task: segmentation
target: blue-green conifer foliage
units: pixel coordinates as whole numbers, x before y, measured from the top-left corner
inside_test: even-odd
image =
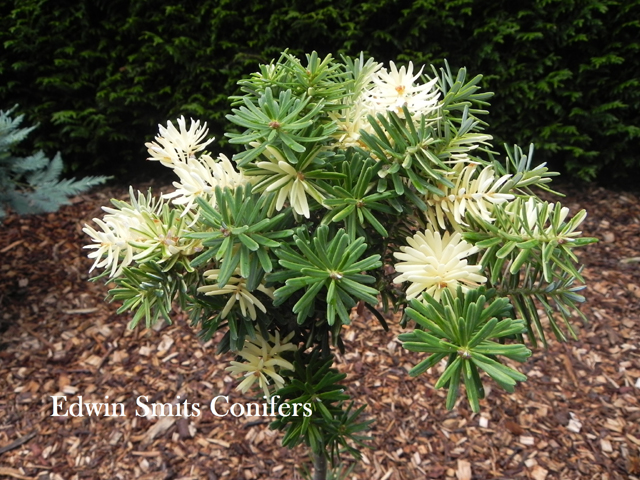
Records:
[[[13,119],[10,116],[15,107],[7,112],[0,110],[0,222],[5,218],[8,209],[20,215],[54,212],[61,206],[69,203],[69,197],[82,193],[93,186],[104,182],[108,178],[101,176],[86,177],[79,180],[71,179],[59,179],[63,169],[63,164],[60,153],[56,154],[53,159],[48,159],[42,150],[25,157],[19,157],[12,154],[12,148],[27,137],[36,127],[19,128],[24,116]]]

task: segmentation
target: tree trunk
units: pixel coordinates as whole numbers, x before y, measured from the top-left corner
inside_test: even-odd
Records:
[[[326,480],[327,476],[327,458],[322,454],[318,454],[314,453],[313,456],[314,473],[313,480]]]

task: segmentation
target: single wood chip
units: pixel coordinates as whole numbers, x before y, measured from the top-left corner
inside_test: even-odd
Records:
[[[176,418],[172,416],[167,416],[160,418],[161,419],[148,429],[142,441],[142,445],[147,445],[151,443],[157,436],[161,435],[169,429],[176,422]]]
[[[534,466],[531,472],[531,477],[535,480],[545,480],[548,474],[548,470],[547,470],[539,465],[535,465],[537,466]]]
[[[35,478],[33,477],[29,477],[24,475],[19,471],[15,469],[12,468],[0,467],[0,475],[6,475],[12,478],[18,479],[21,480],[35,480]]]
[[[458,480],[471,480],[472,476],[471,464],[468,461],[459,459],[457,462],[456,476]]]
[[[5,253],[12,249],[13,248],[21,244],[25,241],[24,239],[20,239],[13,242],[2,249],[1,248],[0,253]]]
[[[6,452],[14,449],[24,444],[30,440],[38,434],[35,430],[17,439],[11,443],[5,446],[0,448],[0,455]]]
[[[68,314],[89,314],[98,311],[98,308],[94,307],[92,308],[88,308],[68,309],[62,310],[63,313]]]
[[[627,257],[629,258],[624,258],[620,260],[620,263],[626,264],[627,263],[635,263],[640,262],[640,257]]]

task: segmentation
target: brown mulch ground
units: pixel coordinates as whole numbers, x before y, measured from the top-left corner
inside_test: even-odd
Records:
[[[0,336],[0,478],[35,479],[296,479],[296,467],[308,461],[304,449],[290,451],[279,446],[279,434],[269,430],[265,418],[215,418],[206,407],[214,395],[229,394],[233,401],[249,401],[233,391],[237,382],[223,372],[229,358],[215,357],[211,345],[201,343],[180,313],[173,325],[151,331],[126,329],[127,318],[115,314],[117,305],[103,302],[106,286],[87,282],[90,261],[85,258],[83,224],[98,215],[111,196],[125,197],[126,189],[111,187],[75,199],[75,203],[55,214],[22,218],[10,217],[0,229],[0,320],[6,330]],[[538,350],[523,368],[530,378],[511,395],[492,388],[479,415],[473,415],[464,401],[451,413],[444,409],[443,392],[433,390],[434,377],[410,378],[405,371],[417,362],[417,355],[404,351],[395,339],[400,330],[397,324],[387,333],[370,318],[357,318],[346,333],[347,351],[339,367],[347,373],[350,394],[368,406],[367,413],[375,419],[370,447],[350,478],[369,479],[634,479],[640,478],[640,262],[640,198],[631,194],[603,190],[569,190],[564,203],[572,209],[587,208],[589,212],[583,231],[602,240],[580,253],[589,287],[584,311],[591,323],[574,322],[580,331],[580,340],[566,344],[552,343],[549,350]],[[68,399],[123,402],[127,417],[52,417],[51,395],[66,395]],[[171,402],[177,397],[201,404],[200,417],[152,419],[135,416],[135,398],[146,394],[151,402]]]

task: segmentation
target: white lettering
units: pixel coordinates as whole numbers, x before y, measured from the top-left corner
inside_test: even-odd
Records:
[[[81,397],[79,394],[77,403],[72,403],[69,408],[68,413],[70,415],[76,417],[83,416],[82,411],[82,395]],[[78,412],[74,414],[74,407],[77,407]]]
[[[111,404],[112,408],[112,415],[115,416],[126,416],[124,408],[124,404],[120,403],[113,403]],[[120,413],[118,414],[116,414],[116,406],[120,407]]]
[[[278,395],[274,395],[276,396],[271,397],[270,402],[271,407],[271,411],[270,416],[276,416],[275,411],[275,402],[281,397]]]
[[[233,403],[230,409],[230,413],[234,416],[237,417],[241,416],[245,414],[244,406],[242,404],[238,403]],[[235,407],[239,407],[240,408],[240,412],[236,414],[235,412],[234,414]]]
[[[51,416],[67,416],[67,412],[65,411],[66,412],[62,415],[58,414],[58,408],[62,408],[62,404],[58,405],[58,399],[62,399],[66,401],[66,396],[50,396],[53,400],[53,412]]]
[[[227,412],[223,414],[219,414],[216,409],[216,401],[220,398],[224,399],[227,404],[229,400],[228,396],[224,396],[220,395],[212,399],[211,403],[210,404],[210,409],[213,414],[219,417],[223,417],[227,415],[228,411]]]
[[[141,401],[143,398],[145,402],[148,401],[148,396],[138,396],[136,400],[136,405],[142,407],[143,411],[143,413],[139,413],[137,409],[136,410],[136,416],[143,417],[147,417],[151,414],[151,410],[150,409],[146,404]]]
[[[163,417],[168,416],[174,416],[173,413],[173,404],[169,403],[153,403],[152,406],[152,415],[155,416]],[[165,407],[167,408],[169,413],[165,415]],[[157,413],[156,407],[157,408],[158,408],[160,412],[161,413]]]
[[[249,416],[260,416],[260,404],[256,403],[249,403],[247,404],[246,405],[246,415]],[[252,407],[255,407],[255,413],[251,413],[253,412]]]
[[[87,403],[89,404],[85,404],[85,405],[88,415],[93,415],[91,414],[99,415],[102,407],[104,404],[105,408],[105,416],[109,416],[108,411],[108,404],[97,403]]]
[[[283,403],[279,405],[278,410],[279,415],[284,417],[289,416],[288,410],[291,408],[291,405],[287,403]],[[287,413],[283,413],[283,408],[287,410]]]

